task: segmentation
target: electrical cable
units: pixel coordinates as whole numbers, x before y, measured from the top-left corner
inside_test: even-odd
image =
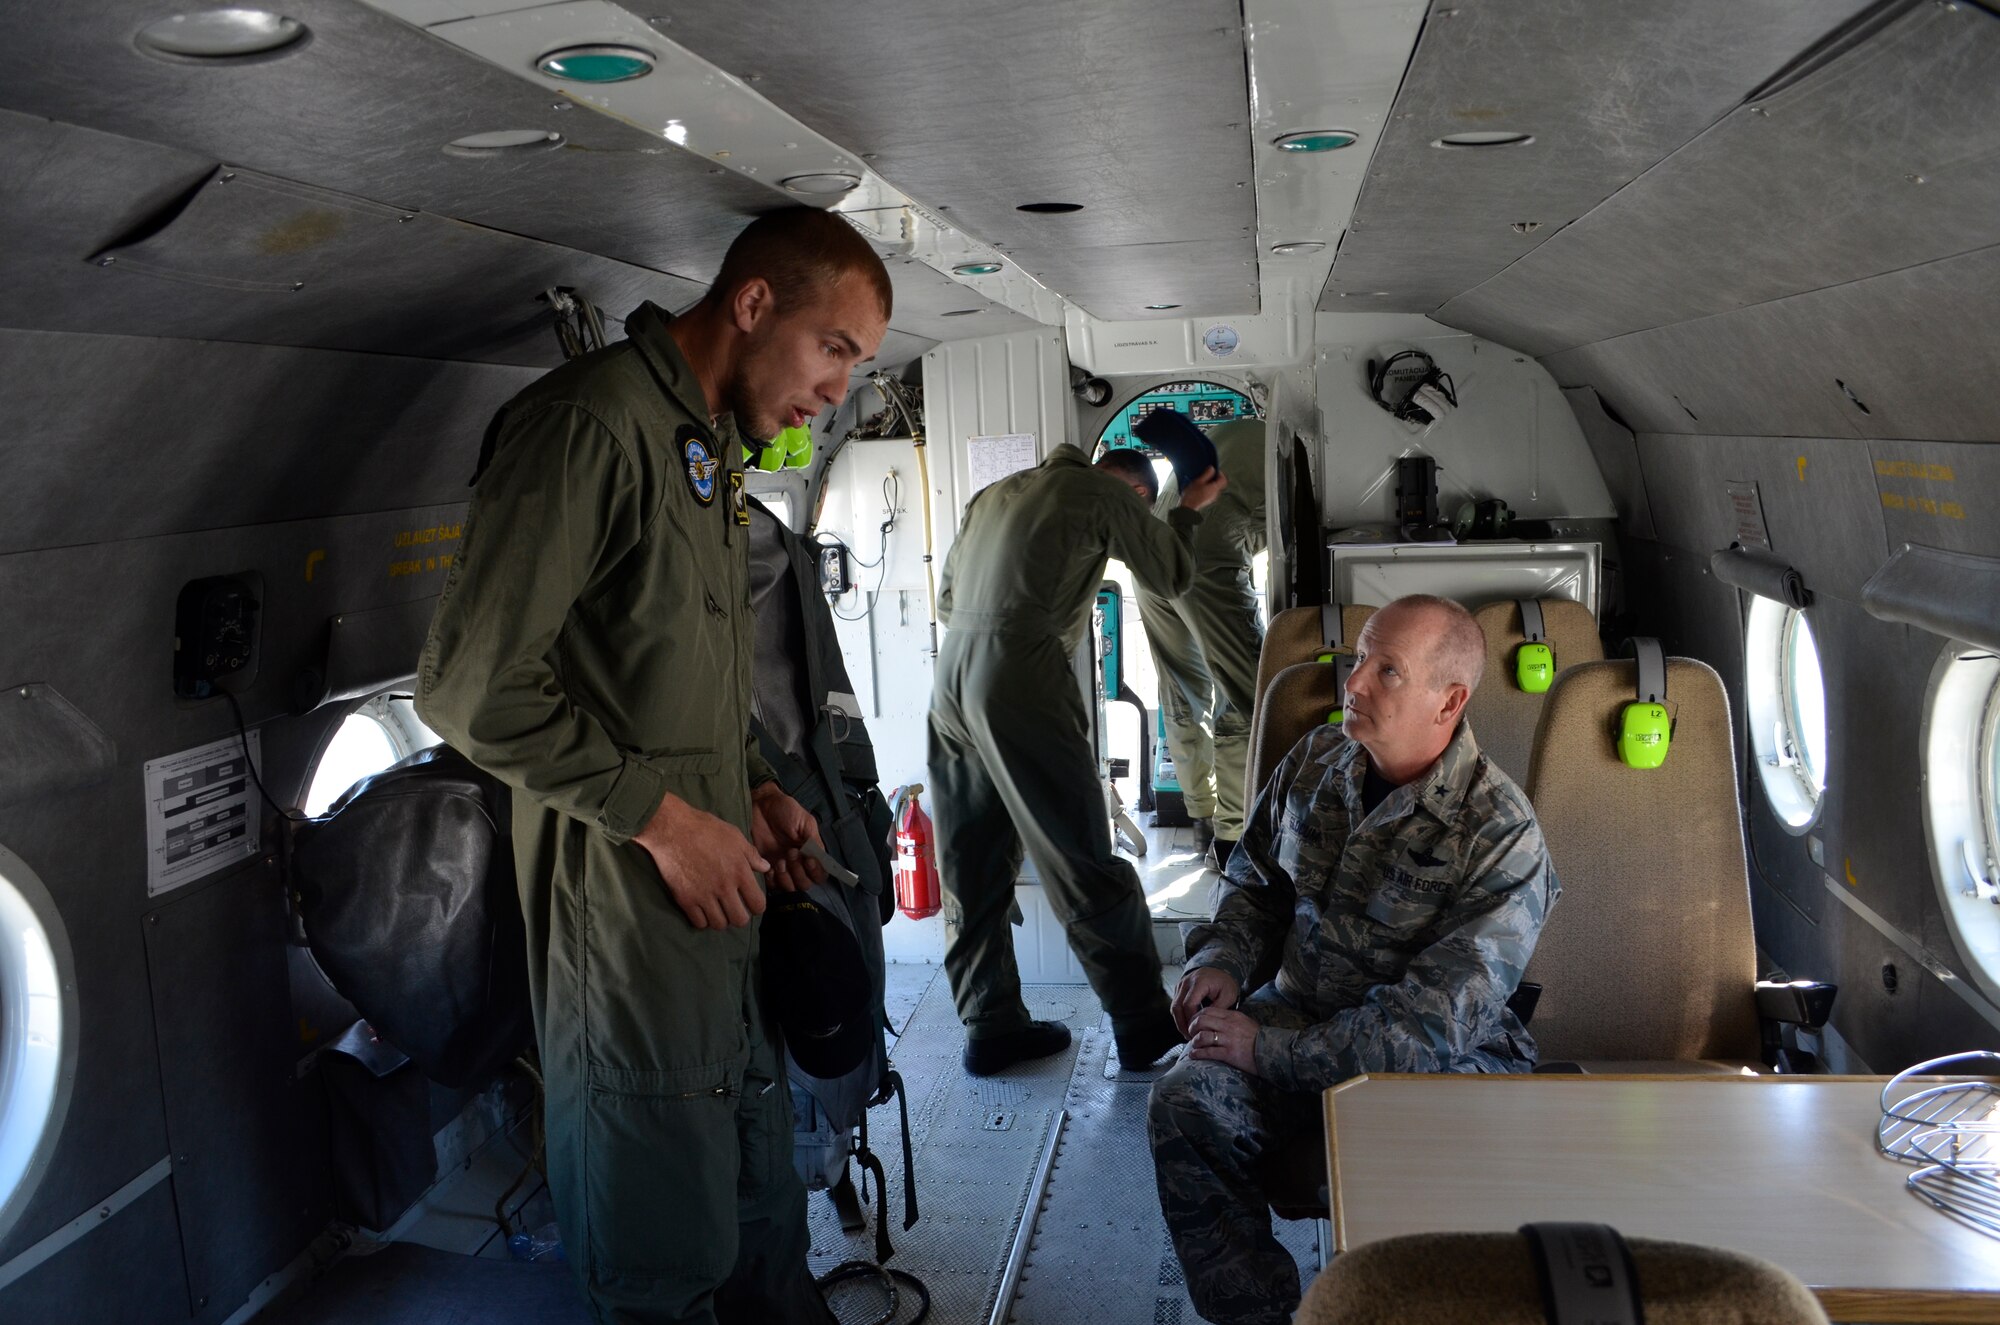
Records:
[[[900,478],[893,469],[885,475],[883,483],[885,521],[879,526],[880,546],[875,561],[862,561],[849,548],[849,555],[857,565],[869,569],[878,569],[877,586],[866,594],[867,605],[859,614],[850,616],[830,606],[831,613],[839,619],[854,622],[866,619],[872,612],[886,582],[887,556],[891,536],[898,521],[898,503],[900,499]]]
[[[267,790],[259,775],[247,741],[247,728],[242,711],[234,694],[228,690],[218,688],[219,692],[227,699],[238,724],[240,741],[251,778],[270,809],[284,819],[294,822],[308,822],[309,818],[301,813],[286,810],[277,803]]]
[[[841,1283],[866,1277],[878,1279],[887,1297],[887,1309],[865,1325],[886,1325],[895,1319],[900,1305],[898,1285],[905,1285],[917,1295],[918,1310],[904,1325],[918,1325],[927,1318],[931,1307],[930,1293],[926,1285],[914,1275],[863,1260],[853,1260],[842,1263],[815,1281],[824,1296],[826,1290]]]

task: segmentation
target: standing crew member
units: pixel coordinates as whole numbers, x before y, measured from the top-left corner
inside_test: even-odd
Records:
[[[1114,1025],[1121,1064],[1144,1067],[1181,1040],[1162,991],[1149,911],[1134,869],[1112,852],[1105,789],[1093,756],[1087,718],[1072,668],[1109,555],[1119,556],[1143,583],[1166,595],[1185,591],[1194,570],[1190,537],[1227,483],[1213,468],[1190,486],[1165,525],[1149,515],[1159,489],[1150,463],[1137,451],[1113,451],[1093,467],[1076,447],[1064,443],[1036,468],[1004,478],[974,495],[943,569],[938,617],[950,628],[938,661],[929,725],[929,760],[947,931],[945,966],[968,1038],[963,1065],[976,1076],[1063,1050],[1071,1041],[1064,1024],[1031,1020],[1022,998],[1008,919],[1025,839],[1052,908]]]
[[[798,849],[820,838],[814,819],[778,788],[749,735],[753,645],[740,436],[764,440],[839,403],[855,366],[873,356],[885,333],[892,291],[878,256],[840,216],[799,207],[761,217],[738,235],[705,299],[677,319],[646,303],[627,320],[628,340],[560,367],[510,401],[489,430],[462,557],[454,564],[421,661],[419,712],[453,745],[516,788],[513,830],[546,1099],[547,1171],[568,1257],[600,1322],[832,1322],[808,1272],[804,1193],[790,1160],[791,1111],[780,1052],[760,1006],[757,917],[765,910],[760,872],[789,889],[822,877]]]
[[[1211,865],[1221,871],[1243,830],[1245,808],[1254,789],[1246,789],[1256,673],[1263,635],[1250,563],[1268,544],[1265,509],[1265,426],[1261,420],[1245,419],[1223,424],[1210,433],[1229,489],[1206,511],[1193,539],[1195,570],[1190,588],[1177,599],[1165,597],[1140,584],[1137,595],[1143,624],[1161,684],[1160,700],[1176,772],[1190,815],[1196,819],[1199,849],[1213,848]],[[1175,492],[1163,492],[1156,514],[1168,515]]]

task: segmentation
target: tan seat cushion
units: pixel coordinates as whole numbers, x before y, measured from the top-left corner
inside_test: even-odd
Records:
[[[1522,691],[1515,679],[1514,653],[1525,640],[1518,601],[1487,602],[1472,613],[1485,638],[1486,664],[1482,682],[1467,704],[1466,716],[1477,734],[1482,751],[1519,784],[1526,781],[1534,737],[1546,695]],[[1603,660],[1604,654],[1595,619],[1587,607],[1567,598],[1538,599],[1542,609],[1545,635],[1553,650],[1557,670],[1583,662]]]
[[[1758,1060],[1761,1050],[1754,1004],[1755,954],[1728,702],[1719,676],[1702,662],[1678,658],[1668,662],[1667,703],[1677,719],[1666,764],[1654,770],[1629,769],[1616,757],[1613,730],[1620,708],[1635,698],[1636,664],[1628,660],[1592,662],[1565,669],[1548,692],[1525,789],[1535,808],[1562,891],[1548,918],[1524,978],[1545,986],[1531,1027],[1543,1060]]]
[[[1279,762],[1308,732],[1326,723],[1328,714],[1343,702],[1333,665],[1307,661],[1285,669],[1273,679],[1259,707],[1257,726],[1253,729],[1247,799],[1252,805]]]
[[[1516,1233],[1437,1233],[1384,1239],[1340,1254],[1318,1275],[1293,1319],[1294,1325],[1456,1325],[1476,1321],[1488,1325],[1542,1325],[1546,1318],[1533,1258],[1525,1239]],[[1783,1268],[1736,1252],[1652,1239],[1628,1238],[1648,1325],[1824,1325],[1828,1318],[1809,1289]]]

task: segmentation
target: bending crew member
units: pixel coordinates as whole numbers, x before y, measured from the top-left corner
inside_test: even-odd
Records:
[[[1559,888],[1533,810],[1513,781],[1482,754],[1461,712],[1485,665],[1482,632],[1463,607],[1442,598],[1411,595],[1378,610],[1358,637],[1356,665],[1345,690],[1345,727],[1317,726],[1287,755],[1259,794],[1229,871],[1215,921],[1190,935],[1188,967],[1174,995],[1175,1018],[1189,1033],[1189,1054],[1154,1085],[1149,1104],[1150,1133],[1162,1209],[1197,1312],[1222,1325],[1281,1325],[1300,1301],[1296,1264],[1272,1235],[1264,1181],[1271,1158],[1321,1143],[1323,1090],[1359,1072],[1526,1072],[1535,1064],[1535,1044],[1509,1006]],[[1278,975],[1237,1006],[1251,975],[1274,961]]]
[[[753,647],[740,434],[761,441],[840,402],[854,366],[872,357],[884,336],[892,289],[872,248],[840,216],[796,207],[758,218],[737,237],[704,300],[677,319],[646,303],[627,320],[628,340],[563,365],[512,399],[490,427],[462,554],[452,568],[421,662],[418,711],[446,740],[516,788],[513,829],[546,1098],[547,1171],[567,1254],[598,1322],[832,1322],[808,1272],[804,1191],[789,1159],[793,1119],[779,1045],[761,1010],[756,969],[763,872],[780,888],[802,888],[822,876],[797,850],[820,836],[812,817],[779,789],[749,734]]]
[[[1197,824],[1197,849],[1211,851],[1211,867],[1222,870],[1243,828],[1256,673],[1264,635],[1250,564],[1268,545],[1265,492],[1265,424],[1245,418],[1220,425],[1210,432],[1229,489],[1206,510],[1193,538],[1194,577],[1187,591],[1177,598],[1163,597],[1141,584],[1136,592],[1142,621],[1161,684],[1160,701],[1177,777],[1190,815]],[[1166,517],[1175,494],[1171,477],[1155,513]]]
[[[1146,900],[1134,869],[1112,853],[1107,804],[1073,667],[1109,556],[1118,555],[1141,581],[1168,595],[1184,591],[1192,575],[1191,535],[1228,481],[1213,469],[1193,483],[1165,524],[1149,514],[1159,490],[1151,464],[1137,451],[1112,451],[1093,467],[1076,446],[1061,444],[1039,466],[994,482],[971,500],[943,568],[938,617],[950,628],[940,653],[929,721],[929,758],[947,933],[945,966],[968,1038],[963,1061],[968,1072],[984,1076],[1016,1062],[1061,1052],[1071,1041],[1064,1024],[1032,1020],[1023,1001],[1008,919],[1025,841],[1050,904],[1113,1023],[1122,1064],[1148,1065],[1181,1039],[1168,1011]]]

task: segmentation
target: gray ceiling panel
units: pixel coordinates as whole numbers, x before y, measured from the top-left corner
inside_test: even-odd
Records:
[[[434,37],[351,0],[290,0],[285,12],[310,26],[313,40],[294,55],[217,67],[170,62],[138,53],[131,35],[163,12],[155,0],[100,0],[88,6],[9,4],[0,18],[0,105],[138,139],[161,142],[206,157],[396,206],[461,219],[697,280],[712,276],[728,243],[748,217],[784,203],[776,191],[713,167],[639,129],[582,109],[555,111],[553,96]],[[446,143],[473,132],[524,128],[558,129],[568,141],[561,149],[477,159],[445,155]]]
[[[1545,364],[1561,386],[1591,386],[1640,432],[1992,442],[2000,438],[2000,412],[1990,386],[2000,378],[2000,334],[1992,311],[2000,306],[2000,246],[1869,279],[1588,345],[1546,358]]]
[[[14,204],[0,218],[0,278],[10,292],[0,323],[45,330],[120,333],[142,327],[150,336],[239,341],[553,367],[562,358],[540,291],[559,284],[580,290],[616,319],[647,298],[676,309],[700,296],[700,284],[501,232],[210,164],[182,152],[32,117],[0,111],[0,174],[19,185]]]
[[[1388,291],[1369,307],[1427,313],[1517,261],[1721,118],[1745,96],[1867,4],[1865,0],[1688,0],[1674,4],[1606,4],[1599,0],[1556,0],[1528,6],[1497,0],[1456,0],[1451,8],[1433,9],[1379,146],[1320,307],[1335,310],[1341,291]],[[1449,134],[1502,131],[1532,133],[1536,141],[1521,146],[1447,149],[1430,145]],[[1519,234],[1512,226],[1531,222],[1538,228]]]
[[[1182,315],[1248,311],[1239,265],[1257,259],[1246,65],[1238,0],[1101,0],[1085,5],[1048,0],[985,6],[957,5],[962,20],[949,23],[930,0],[888,0],[868,7],[864,21],[812,0],[778,0],[750,7],[731,0],[692,0],[673,6],[669,36],[729,72],[759,75],[759,92],[846,149],[865,154],[884,179],[1006,253],[1057,291],[1099,316],[1126,317],[1144,303],[1170,301],[1151,291],[1175,275],[1186,284]],[[1084,211],[1062,215],[1030,215],[1015,208],[1037,202],[1082,203]],[[1139,250],[1140,263],[1110,267],[1103,250]],[[778,51],[810,50],[811,59],[779,59]],[[1171,251],[1146,249],[1179,240]]]
[[[1909,11],[1868,41],[1777,94],[1735,112],[1627,188],[1494,278],[1443,305],[1439,320],[1539,354],[1896,270],[2000,241],[2000,22],[1974,7],[1925,4]]]
[[[891,252],[882,253],[894,287],[893,329],[911,336],[933,341],[1035,329],[1038,323],[916,259]],[[961,310],[978,310],[968,314]]]

